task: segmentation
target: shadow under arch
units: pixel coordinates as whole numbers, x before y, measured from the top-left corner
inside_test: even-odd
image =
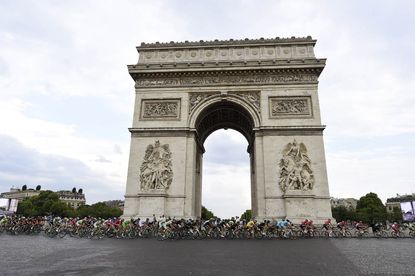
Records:
[[[254,130],[259,126],[259,115],[250,105],[239,98],[234,96],[228,96],[224,99],[220,94],[203,103],[191,112],[189,126],[196,130],[198,143],[203,149],[203,145],[207,137],[216,130],[224,128],[224,129],[231,128],[241,133],[248,140],[248,151],[249,153],[255,138]]]

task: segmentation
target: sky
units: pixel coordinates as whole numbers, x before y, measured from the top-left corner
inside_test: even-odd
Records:
[[[225,1],[192,1],[188,0],[166,1],[86,1],[12,1],[0,0],[0,191],[8,191],[12,186],[19,187],[25,184],[33,188],[37,185],[54,190],[83,188],[88,203],[123,198],[127,172],[130,136],[127,129],[132,124],[134,85],[125,65],[137,63],[138,57],[135,47],[142,42],[285,37],[310,35],[317,40],[315,51],[317,58],[327,58],[327,65],[320,77],[319,93],[322,121],[327,127],[324,134],[330,192],[333,197],[360,197],[369,192],[376,192],[383,201],[392,196],[415,192],[415,182],[412,173],[415,138],[415,75],[412,67],[415,63],[415,36],[414,1]],[[249,164],[246,149],[247,143],[243,136],[232,130],[219,130],[207,138],[204,160],[203,204],[219,216],[239,215],[250,206]]]

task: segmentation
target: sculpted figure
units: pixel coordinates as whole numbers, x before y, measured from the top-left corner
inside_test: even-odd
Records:
[[[154,146],[150,144],[147,148],[145,153],[144,160],[141,166],[140,171],[140,181],[142,190],[161,189],[168,189],[172,181],[173,175],[171,157],[171,153],[168,144],[160,145],[160,141],[156,141]]]
[[[311,162],[307,154],[307,149],[303,143],[298,144],[295,139],[294,142],[288,144],[285,148],[283,152],[283,157],[279,163],[280,171],[280,175],[279,184],[280,188],[284,193],[288,190],[301,190],[305,191],[313,189],[314,182],[314,178],[313,173],[311,169]]]

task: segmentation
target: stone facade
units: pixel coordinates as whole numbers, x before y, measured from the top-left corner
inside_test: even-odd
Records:
[[[32,189],[22,190],[15,188],[11,188],[9,192],[5,192],[0,194],[0,198],[9,199],[8,205],[6,209],[9,210],[10,206],[12,200],[16,200],[17,204],[20,201],[31,197],[40,195],[41,190],[36,190]],[[60,200],[72,207],[76,209],[81,206],[85,204],[86,200],[85,199],[85,194],[77,192],[73,193],[72,191],[57,191],[56,193],[59,197]]]
[[[393,213],[394,209],[397,208],[401,211],[401,207],[400,203],[403,202],[415,202],[415,193],[411,193],[413,194],[398,195],[397,193],[397,196],[392,198],[388,198],[385,204],[387,212],[392,213]]]
[[[353,198],[332,198],[330,199],[331,207],[333,208],[340,207],[344,207],[348,209],[352,209],[355,210],[357,205],[358,200]]]
[[[59,197],[60,200],[67,204],[71,207],[75,209],[79,208],[80,206],[85,205],[86,201],[85,199],[85,195],[82,193],[77,192],[73,193],[72,191],[58,191],[56,192]]]
[[[233,128],[246,137],[251,161],[251,190],[253,215],[259,219],[275,219],[288,218],[294,221],[310,218],[319,223],[331,216],[323,137],[324,127],[321,123],[318,96],[318,78],[325,65],[325,59],[317,59],[314,54],[315,41],[311,37],[302,38],[212,41],[142,44],[137,49],[139,53],[138,63],[127,67],[135,83],[135,106],[131,137],[131,142],[124,212],[124,217],[150,217],[154,214],[178,217],[199,217],[201,210],[202,176],[204,141],[214,131],[221,128]]]

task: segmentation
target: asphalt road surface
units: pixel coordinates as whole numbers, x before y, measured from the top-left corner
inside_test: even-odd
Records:
[[[219,240],[183,241],[159,241],[151,239],[133,240],[120,240],[114,239],[92,240],[73,238],[53,239],[42,236],[11,236],[3,234],[0,238],[0,275],[164,275],[326,275],[415,275],[415,239],[384,240],[370,239],[353,239],[331,240],[320,239],[300,240]]]

